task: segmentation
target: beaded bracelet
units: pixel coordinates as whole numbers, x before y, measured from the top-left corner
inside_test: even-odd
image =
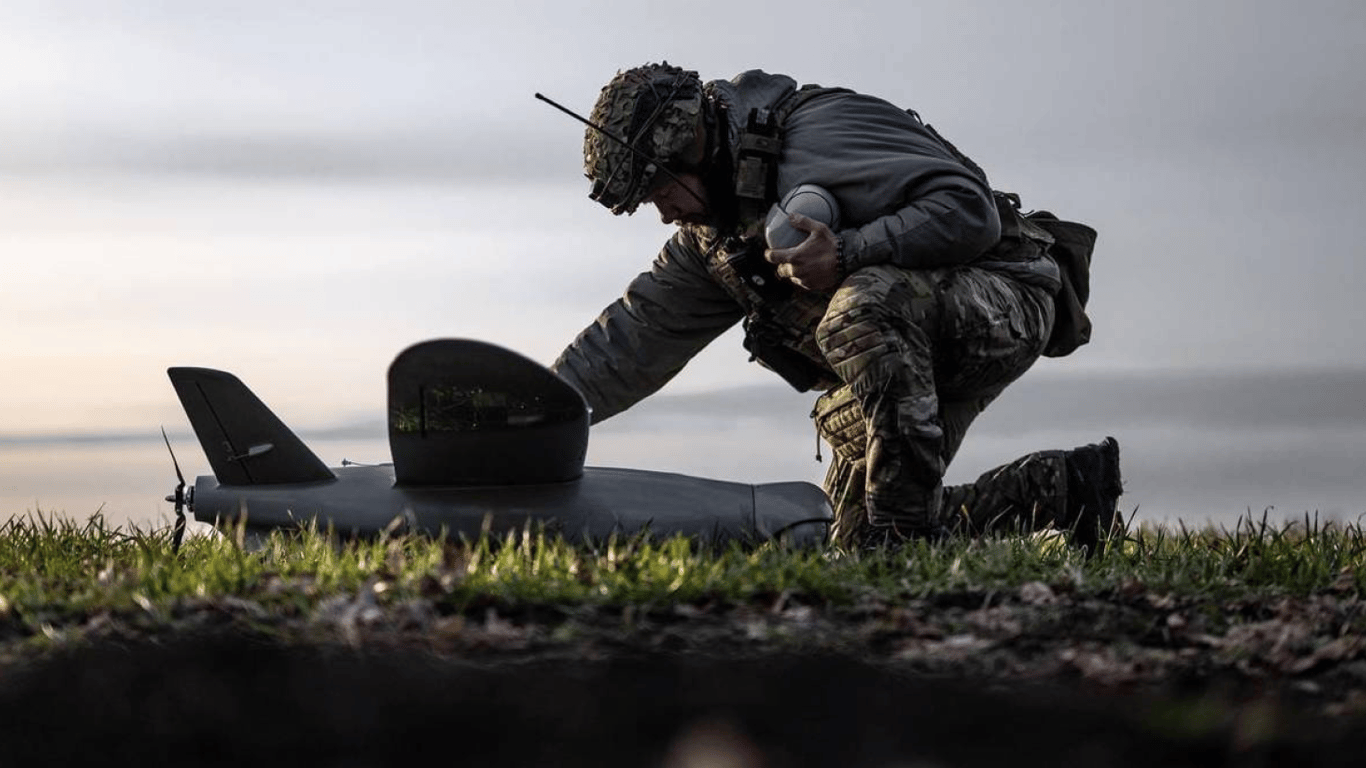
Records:
[[[835,254],[838,273],[841,278],[846,277],[850,274],[850,270],[848,261],[848,257],[845,251],[845,241],[844,237],[840,235],[835,235]]]

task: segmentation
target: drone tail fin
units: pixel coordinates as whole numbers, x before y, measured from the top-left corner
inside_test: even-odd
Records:
[[[171,381],[216,477],[221,485],[254,485],[315,482],[333,479],[336,475],[235,375],[207,368],[175,367],[167,370]]]

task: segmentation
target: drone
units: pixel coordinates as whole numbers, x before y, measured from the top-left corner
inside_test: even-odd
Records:
[[[585,466],[591,414],[582,394],[547,368],[507,348],[470,339],[437,339],[413,345],[399,354],[388,370],[388,433],[392,462],[328,467],[235,375],[211,368],[173,367],[167,373],[213,472],[188,487],[172,452],[179,485],[167,499],[176,506],[175,545],[180,546],[187,510],[198,521],[253,537],[311,526],[349,537],[372,537],[396,531],[452,537],[504,536],[534,527],[579,542],[642,534],[664,537],[680,535],[699,541],[814,545],[826,540],[833,517],[826,493],[808,481],[747,484],[651,470]]]

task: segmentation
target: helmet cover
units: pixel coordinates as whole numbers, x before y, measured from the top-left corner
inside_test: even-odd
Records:
[[[683,164],[694,151],[703,117],[701,81],[698,74],[666,63],[650,64],[620,72],[603,88],[592,112],[591,121],[603,131],[591,127],[585,130],[584,153],[585,174],[593,182],[589,197],[609,208],[613,214],[633,213],[655,184],[662,165],[674,166]],[[623,141],[635,148],[635,152],[623,145]]]

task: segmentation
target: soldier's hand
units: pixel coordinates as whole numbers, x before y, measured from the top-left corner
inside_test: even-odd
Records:
[[[836,236],[828,226],[821,222],[798,213],[791,213],[788,220],[794,228],[807,233],[807,237],[799,244],[790,248],[765,250],[765,258],[776,266],[777,275],[806,290],[823,291],[835,288],[842,281],[837,258]]]

